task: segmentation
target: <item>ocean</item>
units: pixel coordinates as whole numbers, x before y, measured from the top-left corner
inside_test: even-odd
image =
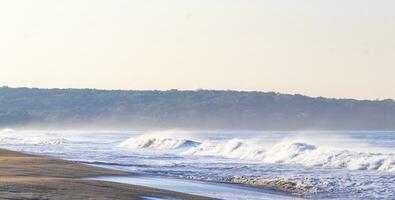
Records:
[[[137,175],[129,177],[96,177],[97,179],[142,185],[226,199],[296,199],[300,198],[325,199],[395,199],[395,132],[386,131],[186,131],[180,130],[158,131],[76,131],[22,130],[2,129],[0,133],[0,147],[40,155],[51,156],[97,166],[128,171]]]

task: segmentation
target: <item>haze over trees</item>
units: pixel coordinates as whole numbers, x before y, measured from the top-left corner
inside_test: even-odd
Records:
[[[317,98],[313,98],[301,95],[292,95],[267,92],[216,91],[210,90],[184,91],[173,90],[165,91],[132,91],[110,90],[76,89],[52,89],[18,88],[0,87],[0,127],[24,126],[33,124],[38,125],[58,126],[62,125],[71,127],[82,125],[115,128],[119,127],[130,128],[177,128],[200,129],[243,129],[276,130],[322,129],[361,130],[386,130],[395,129],[395,103],[392,99],[371,101],[365,100]]]

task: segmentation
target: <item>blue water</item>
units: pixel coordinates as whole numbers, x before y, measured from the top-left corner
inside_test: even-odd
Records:
[[[171,178],[166,178],[158,176],[138,176],[122,177],[110,176],[108,177],[101,177],[91,178],[91,180],[100,180],[131,184],[144,186],[168,190],[192,194],[224,199],[242,200],[243,199],[255,200],[270,199],[293,199],[297,200],[298,198],[285,193],[267,189],[247,187],[233,184],[214,183],[192,180],[187,180]]]
[[[191,187],[185,190],[177,183],[184,181],[188,184],[201,183],[210,183],[214,188],[219,187],[218,182],[231,182],[235,179],[249,180],[253,179],[266,181],[282,179],[310,189],[302,193],[289,194],[284,196],[316,198],[345,199],[395,199],[395,132],[367,131],[316,131],[272,132],[232,131],[164,131],[160,132],[126,131],[22,131],[2,130],[0,134],[0,147],[42,155],[46,155],[104,167],[124,170],[144,175],[137,177],[116,179],[112,181],[126,181],[132,183],[148,184],[148,186],[180,191],[197,194],[209,191],[211,187]],[[217,196],[226,199],[230,199],[228,190],[235,191],[242,190],[251,194],[251,199],[278,199],[275,195],[284,195],[284,192],[274,193],[255,185],[249,185],[239,188],[230,187],[226,184],[226,190],[218,190]],[[157,182],[166,184],[157,186]]]

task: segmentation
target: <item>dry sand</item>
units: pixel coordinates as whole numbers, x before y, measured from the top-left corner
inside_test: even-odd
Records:
[[[81,179],[86,177],[114,175],[131,175],[125,172],[89,166],[54,158],[35,156],[7,150],[0,149],[0,199],[29,199],[33,200],[44,199],[69,200],[76,199],[90,199],[94,200],[109,199],[142,199],[142,197],[164,197],[178,199],[186,199],[197,200],[209,198],[174,192],[133,185],[116,183],[103,181],[89,180]]]

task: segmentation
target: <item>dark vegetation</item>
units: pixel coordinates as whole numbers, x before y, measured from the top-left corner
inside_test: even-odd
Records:
[[[192,91],[180,91],[176,90],[162,91],[136,91],[77,89],[45,89],[0,87],[0,127],[6,127],[33,124],[58,125],[63,124],[74,125],[81,124],[107,126],[113,128],[120,126],[131,128],[180,128],[203,129],[246,129],[279,130],[302,129],[330,129],[355,130],[359,129],[372,130],[395,130],[395,104],[393,100],[370,101],[366,100],[315,98],[299,95],[280,94],[276,93],[202,90]]]

